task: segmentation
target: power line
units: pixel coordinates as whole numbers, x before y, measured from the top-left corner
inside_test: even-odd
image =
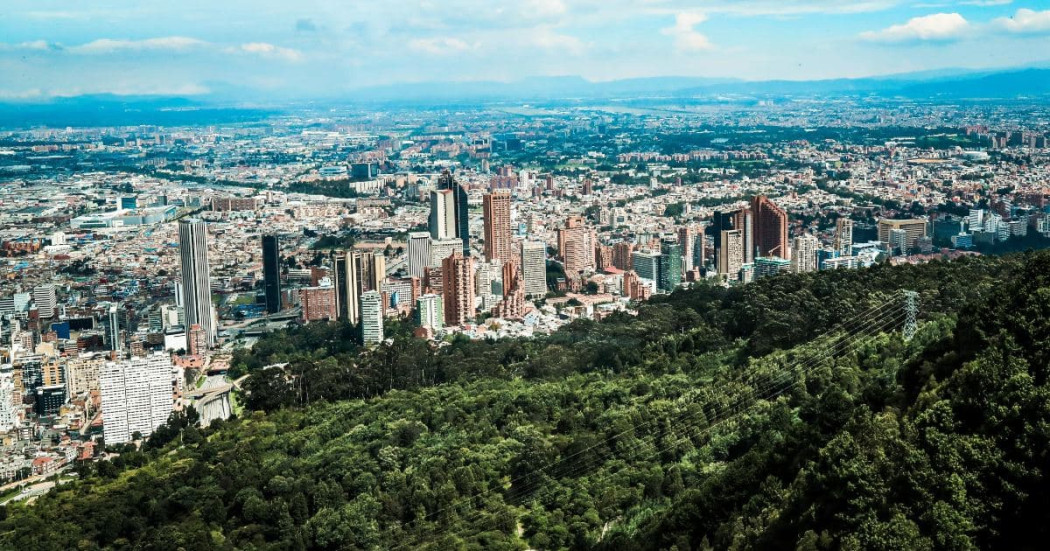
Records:
[[[892,307],[901,305],[892,300],[875,306],[830,330],[816,340],[823,338],[835,339],[824,345],[824,349],[807,360],[790,367],[780,375],[767,379],[762,388],[753,388],[737,397],[734,403],[719,411],[719,406],[714,405],[714,412],[700,410],[711,420],[701,434],[709,432],[715,427],[724,423],[761,401],[777,397],[796,385],[798,381],[790,380],[795,373],[804,375],[815,369],[825,360],[861,341],[877,334],[898,322],[903,312]],[[697,413],[683,409],[674,419],[654,418],[608,437],[601,442],[587,447],[510,481],[508,488],[524,496],[535,490],[543,482],[538,477],[555,469],[596,449],[600,446],[611,444],[628,434],[634,433],[648,425],[662,421],[675,423],[686,422],[682,427],[669,431],[675,438],[671,445],[659,450],[654,449],[656,435],[644,436],[627,451],[641,451],[651,446],[653,451],[663,452],[682,441],[678,433],[697,428],[688,419]],[[461,506],[470,504],[496,492],[500,487],[493,487],[448,505],[402,525],[404,527],[422,523]],[[562,478],[576,474],[591,467],[585,463],[574,463],[571,469],[557,473],[557,477]],[[683,396],[679,399],[680,407],[692,405]],[[854,327],[843,335],[836,338],[846,327]],[[476,510],[468,516],[480,515],[482,511]],[[399,549],[409,544],[401,544],[391,549]],[[612,457],[615,453],[610,453],[603,461]],[[517,484],[523,490],[513,490]],[[646,443],[649,438],[654,438],[652,443]]]

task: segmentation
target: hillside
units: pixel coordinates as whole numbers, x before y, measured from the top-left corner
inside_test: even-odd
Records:
[[[1050,253],[1028,254],[945,263],[780,276],[731,290],[709,287],[679,292],[642,307],[639,316],[571,325],[549,338],[523,342],[455,342],[436,351],[404,336],[378,353],[362,354],[342,326],[320,326],[271,336],[252,354],[236,358],[241,369],[251,372],[251,414],[201,430],[176,425],[157,436],[144,451],[127,451],[116,461],[82,469],[83,479],[35,502],[2,510],[0,548],[55,550],[78,549],[229,550],[460,549],[1042,549],[1050,506],[1050,385]],[[919,291],[924,319],[915,338],[906,343],[900,336],[900,289]],[[259,368],[272,361],[290,361],[285,371]]]

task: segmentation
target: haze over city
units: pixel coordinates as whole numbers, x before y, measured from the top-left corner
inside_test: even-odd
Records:
[[[579,76],[592,81],[661,76],[681,76],[756,80],[849,78],[949,69],[994,69],[1022,67],[1050,62],[1050,9],[1041,1],[979,0],[955,1],[834,0],[648,1],[539,0],[487,2],[476,0],[380,2],[257,2],[251,1],[154,3],[120,1],[78,2],[15,0],[6,2],[0,28],[1,100],[33,100],[89,94],[215,96],[230,99],[242,93],[253,99],[335,98],[343,92],[379,85],[436,81],[514,81],[537,76]]]

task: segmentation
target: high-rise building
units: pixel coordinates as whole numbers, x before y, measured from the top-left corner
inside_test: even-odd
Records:
[[[279,241],[277,235],[264,235],[262,239],[264,288],[266,308],[267,313],[274,314],[281,311],[280,257]]]
[[[660,253],[649,250],[642,250],[632,253],[632,264],[633,270],[639,278],[642,278],[658,284],[660,273]]]
[[[433,240],[430,245],[430,263],[429,267],[434,268],[441,267],[443,260],[456,252],[462,252],[462,241],[458,239]]]
[[[837,250],[841,256],[852,256],[853,232],[853,221],[848,218],[842,217],[836,220],[836,227],[834,245],[835,250]]]
[[[332,256],[334,280],[334,291],[337,319],[346,321],[352,324],[356,324],[358,320],[358,308],[359,286],[357,280],[357,273],[353,265],[353,254],[345,251],[335,251]]]
[[[192,324],[188,329],[186,333],[187,337],[188,347],[185,351],[191,356],[196,356],[202,354],[206,348],[206,336],[203,330],[199,324]]]
[[[208,348],[214,346],[216,336],[210,286],[210,268],[208,260],[207,224],[198,219],[184,219],[179,222],[179,242],[183,292],[187,325],[199,324],[204,331]]]
[[[752,262],[755,249],[754,243],[753,218],[751,209],[743,209],[731,212],[724,212],[716,211],[713,216],[712,222],[706,229],[707,234],[711,236],[713,245],[714,261],[717,268],[719,262],[723,255],[721,251],[722,243],[722,232],[733,230],[740,232],[740,240],[742,252],[742,264]]]
[[[893,230],[902,230],[905,234],[903,250],[906,252],[909,249],[917,247],[919,240],[927,236],[927,220],[924,218],[916,218],[914,219],[903,219],[899,220],[889,219],[880,219],[878,222],[878,241],[892,245],[894,245],[891,240]]]
[[[109,345],[111,351],[118,351],[122,349],[122,343],[120,327],[120,310],[117,305],[111,305],[108,311],[108,320],[106,328],[106,339]]]
[[[694,249],[695,233],[693,227],[687,225],[678,228],[677,233],[678,239],[682,252],[682,270],[687,271],[693,270],[694,265]]]
[[[302,319],[305,321],[328,321],[338,319],[336,292],[335,288],[330,286],[324,287],[304,287],[299,290],[300,302],[302,310]]]
[[[120,362],[106,362],[100,371],[101,406],[105,440],[107,444],[117,444],[131,441],[135,431],[147,437],[159,426],[165,423],[172,410],[173,403],[172,368],[170,357],[164,354],[155,354],[145,358],[136,357]]]
[[[788,216],[786,212],[766,197],[760,195],[752,198],[751,205],[751,210],[753,218],[753,228],[754,244],[757,255],[762,257],[773,256],[789,259],[788,238]]]
[[[19,425],[19,420],[18,413],[15,406],[15,397],[16,393],[15,384],[13,378],[13,372],[9,369],[0,370],[0,432],[6,433]]]
[[[384,307],[382,295],[379,291],[372,290],[364,292],[361,296],[361,321],[362,339],[365,344],[376,344],[382,342],[384,335],[383,319]]]
[[[613,266],[621,270],[630,270],[632,267],[631,255],[634,250],[634,245],[626,241],[616,243],[613,245],[612,262]]]
[[[435,294],[425,294],[418,298],[416,304],[416,318],[417,324],[421,327],[428,327],[432,329],[439,329],[443,327],[444,322],[444,318],[442,297]]]
[[[382,291],[382,285],[385,278],[385,257],[380,253],[372,251],[338,251],[333,254],[334,273],[335,277],[333,295],[337,318],[356,325],[360,319],[361,311],[360,296],[368,291]]]
[[[584,225],[581,217],[572,217],[566,220],[565,227],[558,229],[558,237],[559,253],[564,263],[564,269],[567,277],[575,277],[582,272],[593,269],[595,257],[594,252],[597,241],[595,230]]]
[[[889,246],[892,253],[907,254],[909,247],[909,238],[907,230],[900,228],[894,228],[889,230]]]
[[[443,278],[443,295],[445,321],[446,325],[455,326],[460,326],[465,324],[474,317],[475,307],[474,263],[472,258],[465,257],[459,252],[443,260],[442,270]]]
[[[511,202],[510,191],[500,190],[487,194],[483,198],[484,241],[484,249],[486,260],[491,261],[498,259],[502,262],[512,261]]]
[[[739,276],[740,271],[744,264],[744,234],[743,230],[726,230],[721,232],[718,259],[718,273],[723,279],[736,280]]]
[[[41,319],[51,319],[56,315],[57,305],[57,298],[55,285],[50,284],[38,285],[33,290],[33,300],[37,307],[38,314]]]
[[[432,191],[430,197],[430,209],[429,226],[430,235],[435,241],[456,238],[455,197],[454,192],[450,189]]]
[[[533,297],[541,297],[547,294],[546,269],[546,258],[547,250],[545,242],[523,241],[521,247],[523,286],[526,296]]]
[[[819,241],[814,235],[804,235],[794,239],[792,250],[791,268],[794,273],[801,273],[815,271],[818,269],[818,260],[817,251],[819,247]]]
[[[431,234],[424,232],[410,232],[408,235],[408,264],[410,276],[422,278],[424,274],[425,269],[431,265]]]
[[[666,292],[670,292],[677,288],[681,283],[683,277],[682,262],[682,248],[679,242],[672,240],[665,240],[661,242],[661,253],[659,257],[659,272],[658,285],[661,290]]]
[[[468,195],[466,190],[461,183],[457,181],[449,171],[445,170],[439,178],[438,185],[438,190],[451,190],[453,193],[455,228],[455,234],[448,236],[459,238],[462,242],[463,252],[464,256],[470,256],[469,231],[469,214]]]

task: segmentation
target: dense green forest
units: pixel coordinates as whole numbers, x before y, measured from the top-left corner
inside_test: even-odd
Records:
[[[236,369],[249,374],[246,399],[252,413],[201,429],[178,417],[141,450],[124,449],[120,460],[80,466],[81,479],[27,505],[2,509],[0,549],[282,550],[419,549],[678,549],[1043,549],[1050,515],[1050,252],[907,266],[779,276],[729,290],[712,286],[680,291],[641,306],[638,315],[572,324],[549,337],[525,341],[454,341],[435,348],[396,329],[394,343],[369,352],[358,347],[353,327],[317,324],[274,334],[235,358]],[[919,291],[923,319],[914,338],[905,342],[900,333],[902,288]]]

